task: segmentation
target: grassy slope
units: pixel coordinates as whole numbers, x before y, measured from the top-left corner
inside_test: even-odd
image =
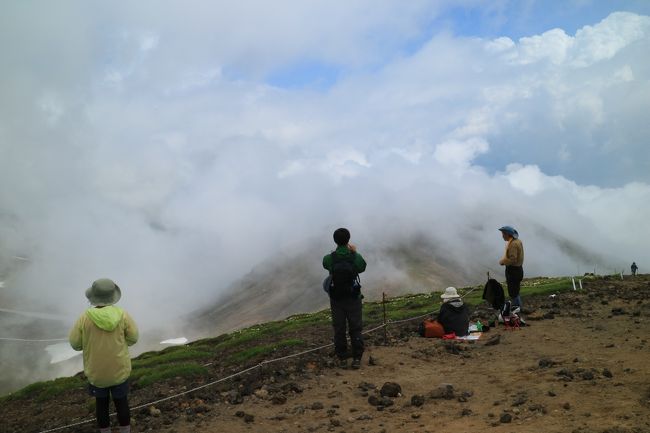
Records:
[[[215,337],[196,341],[184,346],[177,346],[158,351],[144,353],[133,360],[132,366],[131,383],[136,388],[142,388],[167,378],[207,376],[208,371],[204,365],[208,360],[218,358],[228,366],[242,366],[253,361],[257,362],[272,357],[273,352],[281,348],[294,347],[298,350],[307,346],[307,342],[290,336],[303,329],[310,327],[328,327],[330,322],[329,309],[314,313],[294,315],[284,320],[261,324]],[[441,300],[438,293],[420,293],[386,299],[386,316],[389,321],[409,318],[437,311]],[[13,400],[30,399],[45,401],[67,391],[83,389],[85,381],[80,373],[72,377],[64,377],[49,381],[34,383],[11,394],[0,398],[0,403]],[[522,296],[542,295],[572,290],[571,277],[543,278],[526,279],[522,284]],[[384,309],[381,302],[364,302],[364,323],[369,327],[382,323]],[[482,286],[460,288],[458,293],[465,294],[464,301],[472,306],[482,302]]]

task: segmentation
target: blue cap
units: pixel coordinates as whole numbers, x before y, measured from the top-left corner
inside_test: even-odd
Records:
[[[518,232],[513,227],[509,226],[504,226],[500,228],[497,230],[510,234],[513,238],[517,239],[518,237]]]

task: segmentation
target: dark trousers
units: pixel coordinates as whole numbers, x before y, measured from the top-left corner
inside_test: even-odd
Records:
[[[517,306],[521,306],[521,299],[519,295],[520,292],[521,282],[523,279],[523,268],[520,266],[506,266],[505,272],[508,294],[513,304]]]
[[[330,299],[332,319],[334,331],[334,342],[336,355],[343,360],[348,357],[346,330],[346,326],[349,330],[353,358],[357,359],[361,359],[364,349],[364,345],[362,335],[362,300],[358,298]]]
[[[128,380],[120,384],[113,386],[102,388],[89,384],[88,390],[90,395],[95,396],[96,400],[96,416],[99,429],[110,427],[110,398],[112,397],[116,410],[118,422],[120,426],[126,426],[130,425],[130,410],[128,402],[128,394],[129,386]]]
[[[109,409],[110,402],[109,397],[96,397],[96,414],[98,426],[100,428],[105,428],[110,427],[110,420]],[[125,426],[130,425],[130,411],[127,397],[120,398],[114,398],[113,400],[116,410],[118,422],[120,426]]]

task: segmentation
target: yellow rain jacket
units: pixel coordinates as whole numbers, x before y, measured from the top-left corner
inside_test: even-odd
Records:
[[[107,306],[100,308],[89,308],[77,321],[71,330],[69,336],[69,342],[74,350],[83,350],[84,372],[91,384],[97,387],[104,388],[120,384],[130,377],[131,363],[128,347],[136,343],[138,339],[138,330],[136,324],[127,312],[116,306]]]

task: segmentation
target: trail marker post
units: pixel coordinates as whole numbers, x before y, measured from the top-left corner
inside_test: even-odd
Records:
[[[384,340],[384,344],[386,345],[388,344],[387,331],[386,309],[386,296],[385,292],[382,292],[382,297],[383,317],[383,326]]]

